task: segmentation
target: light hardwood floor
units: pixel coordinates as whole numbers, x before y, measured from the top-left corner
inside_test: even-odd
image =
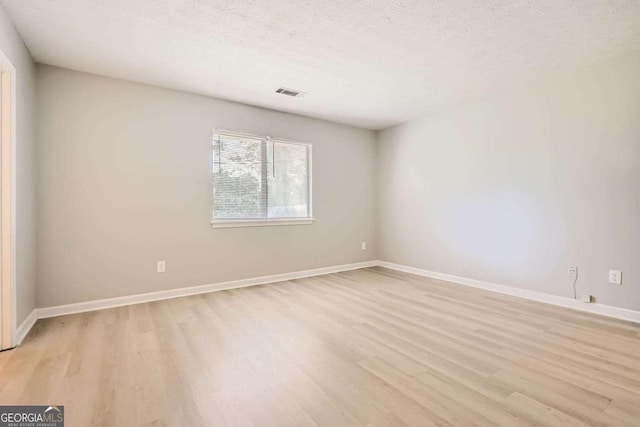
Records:
[[[625,322],[379,268],[355,271],[68,316],[39,321],[21,347],[0,354],[0,404],[64,404],[68,426],[134,426],[143,425],[206,426],[432,426],[609,425],[640,426],[640,325]]]

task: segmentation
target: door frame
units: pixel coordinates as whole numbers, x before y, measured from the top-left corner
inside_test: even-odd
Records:
[[[17,316],[16,291],[16,186],[16,90],[16,68],[5,54],[0,49],[0,84],[2,84],[2,91],[0,117],[2,121],[0,128],[0,250],[0,316],[2,316],[2,324],[0,332],[0,349],[5,350],[16,345]],[[7,88],[10,95],[8,101],[5,96]]]

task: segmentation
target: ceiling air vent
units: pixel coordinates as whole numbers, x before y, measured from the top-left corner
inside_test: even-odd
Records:
[[[280,94],[289,96],[294,97],[304,97],[305,94],[306,96],[306,93],[297,90],[280,87],[275,92]]]

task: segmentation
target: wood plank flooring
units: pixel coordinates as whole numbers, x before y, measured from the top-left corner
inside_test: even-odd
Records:
[[[354,271],[67,316],[39,321],[21,347],[0,354],[0,404],[64,404],[68,426],[525,426],[640,426],[640,325],[602,317],[380,268]]]

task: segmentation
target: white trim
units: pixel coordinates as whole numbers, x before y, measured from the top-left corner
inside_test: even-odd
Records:
[[[308,277],[359,269],[376,266],[378,261],[367,261],[357,263],[340,265],[272,275],[217,283],[141,294],[105,299],[36,309],[38,319],[91,311],[174,298],[193,295],[265,284]]]
[[[588,304],[569,298],[501,285],[473,279],[411,267],[384,261],[366,261],[361,262],[272,275],[169,290],[91,301],[36,309],[24,320],[18,329],[16,345],[21,343],[35,323],[39,319],[92,311],[194,295],[297,279],[377,266],[468,286],[578,310],[624,320],[640,323],[640,312],[601,304]]]
[[[211,228],[233,228],[242,227],[265,226],[295,225],[307,225],[312,224],[316,220],[313,218],[289,218],[285,219],[252,220],[211,220]]]
[[[591,313],[629,321],[633,322],[640,323],[640,311],[631,310],[602,304],[592,303],[586,303],[567,297],[560,296],[519,288],[512,287],[474,279],[447,274],[393,263],[384,261],[378,261],[378,266],[386,268],[459,284],[523,298]]]
[[[38,319],[38,309],[34,309],[20,325],[17,329],[16,338],[13,346],[19,346],[35,324]]]
[[[17,237],[16,232],[17,228],[16,201],[16,157],[17,135],[17,72],[15,67],[8,57],[0,49],[0,65],[9,71],[11,75],[11,184],[11,265],[11,314],[12,318],[11,339],[12,346],[17,345],[17,307],[16,258],[16,243]]]

